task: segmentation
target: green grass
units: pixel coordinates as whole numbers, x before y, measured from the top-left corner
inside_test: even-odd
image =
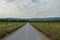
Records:
[[[60,22],[31,22],[31,24],[41,32],[53,40],[60,40]]]
[[[26,22],[0,22],[0,38],[2,38],[8,34],[9,34],[22,27],[25,23]]]

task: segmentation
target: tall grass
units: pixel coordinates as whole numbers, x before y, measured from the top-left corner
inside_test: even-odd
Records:
[[[60,40],[60,22],[31,22],[31,24],[41,32],[45,34],[47,36],[53,40]]]
[[[21,27],[26,23],[24,22],[0,22],[0,38],[2,38],[8,34],[9,34]]]

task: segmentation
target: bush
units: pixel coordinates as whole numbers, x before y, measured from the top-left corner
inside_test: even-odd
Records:
[[[0,31],[0,38],[3,38],[7,33],[4,31]]]

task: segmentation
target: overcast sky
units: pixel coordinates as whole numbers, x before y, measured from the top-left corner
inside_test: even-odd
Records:
[[[51,17],[60,17],[60,0],[0,0],[0,18],[8,18],[10,17],[13,18],[11,17],[16,18],[38,18]]]

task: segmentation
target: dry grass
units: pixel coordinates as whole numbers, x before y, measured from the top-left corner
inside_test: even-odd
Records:
[[[2,38],[8,34],[9,34],[14,31],[21,27],[26,23],[24,22],[0,22],[0,38]]]
[[[60,22],[31,22],[31,24],[41,32],[45,34],[47,36],[53,40],[60,40]]]

